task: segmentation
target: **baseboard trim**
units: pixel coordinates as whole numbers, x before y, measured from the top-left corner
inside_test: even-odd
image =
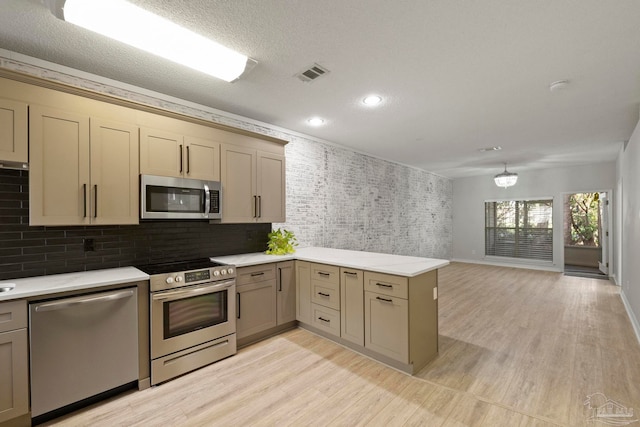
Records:
[[[637,338],[640,344],[640,323],[636,317],[626,296],[623,289],[621,288],[620,295],[628,315]]]
[[[454,258],[450,261],[456,262],[487,265],[503,267],[508,267],[526,269],[546,271],[556,272],[560,273],[564,270],[554,266],[547,266],[531,264],[520,263],[502,262],[490,260],[482,260],[468,259]]]

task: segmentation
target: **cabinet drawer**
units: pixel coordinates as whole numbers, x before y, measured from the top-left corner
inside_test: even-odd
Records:
[[[408,278],[404,277],[372,272],[364,272],[364,285],[365,291],[368,291],[390,296],[407,299],[408,297]]]
[[[339,267],[322,264],[311,263],[311,279],[315,281],[319,281],[328,284],[333,284],[339,290],[340,272]]]
[[[4,332],[27,327],[27,306],[25,300],[19,300],[15,301],[0,303],[0,332]]]
[[[266,264],[254,266],[238,268],[237,273],[236,283],[238,286],[247,284],[256,283],[268,280],[274,280],[276,277],[276,266],[274,262],[273,264]]]
[[[312,310],[312,326],[336,336],[340,336],[340,312],[336,310],[315,304],[311,304]]]
[[[336,287],[331,284],[325,285],[324,283],[313,281],[312,284],[312,289],[311,302],[317,304],[330,308],[337,310],[341,309],[340,308],[339,287],[340,286]]]

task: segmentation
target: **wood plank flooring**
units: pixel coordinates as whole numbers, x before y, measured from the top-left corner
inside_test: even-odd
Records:
[[[466,264],[453,263],[439,273],[440,355],[413,378],[301,329],[290,331],[244,349],[234,356],[159,386],[139,392],[131,392],[47,423],[53,426],[462,426],[585,426],[590,412],[583,404],[588,395],[599,392],[640,414],[640,348],[619,296],[619,288],[605,280],[570,277],[557,273]]]

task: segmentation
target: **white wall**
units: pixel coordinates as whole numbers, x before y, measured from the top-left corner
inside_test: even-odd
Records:
[[[640,341],[640,299],[640,169],[640,123],[635,129],[626,147],[620,154],[617,164],[617,178],[622,188],[622,213],[621,218],[622,222],[615,232],[621,238],[622,258],[621,263],[622,269],[619,283],[622,287],[622,297]]]
[[[562,207],[564,194],[569,193],[614,190],[616,181],[616,172],[615,161],[598,164],[565,168],[557,168],[520,172],[517,185],[506,189],[496,186],[492,176],[485,176],[455,179],[453,185],[453,259],[468,262],[506,264],[562,271],[564,263],[563,254],[563,217]],[[553,219],[554,228],[553,235],[554,244],[553,251],[553,261],[552,265],[532,261],[484,259],[484,201],[491,200],[544,198],[552,197],[554,202]],[[615,193],[611,196],[615,201]]]

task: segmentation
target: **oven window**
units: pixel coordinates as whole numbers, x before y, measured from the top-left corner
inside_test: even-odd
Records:
[[[204,189],[182,188],[146,185],[146,209],[150,212],[176,212],[199,213],[203,212],[205,194]]]
[[[163,303],[164,330],[164,339],[166,339],[191,332],[200,329],[227,322],[228,318],[227,305],[227,290],[166,302]]]

